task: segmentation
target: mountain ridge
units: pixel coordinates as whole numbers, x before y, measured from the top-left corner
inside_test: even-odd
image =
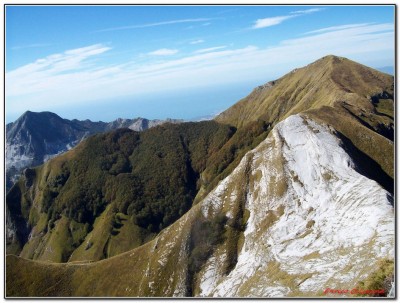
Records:
[[[351,142],[357,152],[365,155],[368,159],[363,166],[379,167],[382,171],[382,178],[373,178],[393,194],[394,162],[393,152],[394,128],[394,81],[393,77],[345,58],[330,55],[322,58],[304,67],[295,69],[277,80],[269,82],[257,88],[248,96],[238,102],[215,118],[218,122],[233,125],[239,128],[254,120],[261,120],[270,123],[272,127],[277,123],[291,115],[301,112],[309,113],[314,119],[331,125]],[[379,142],[380,148],[376,148],[372,142]]]
[[[304,67],[295,69],[277,80],[271,81],[258,87],[246,97],[216,117],[216,121],[240,127],[245,123],[257,119],[262,119],[268,122],[278,121],[283,118],[301,111],[313,109],[323,106],[332,106],[344,99],[351,104],[359,101],[361,94],[363,98],[369,98],[385,90],[393,91],[393,77],[345,58],[330,55],[322,58]],[[352,76],[360,83],[351,86]],[[329,94],[318,95],[321,91]],[[278,108],[273,109],[272,106],[276,107],[278,104]],[[291,84],[288,88],[287,82]],[[308,93],[300,93],[304,91]]]

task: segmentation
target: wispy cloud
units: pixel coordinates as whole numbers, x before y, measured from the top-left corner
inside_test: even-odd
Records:
[[[197,18],[193,19],[183,19],[164,21],[160,22],[150,23],[141,24],[131,25],[101,29],[94,32],[105,32],[114,31],[125,30],[142,28],[153,27],[159,26],[176,24],[183,23],[188,23],[203,22],[211,20],[213,20],[209,18]]]
[[[292,12],[291,11],[289,15],[283,16],[270,17],[261,19],[257,19],[254,23],[252,29],[257,29],[264,28],[272,26],[277,25],[287,20],[304,15],[316,12],[323,10],[322,8],[311,8],[313,9],[301,10]]]
[[[320,33],[333,31],[344,30],[358,27],[362,27],[370,25],[372,23],[361,23],[357,24],[351,24],[336,26],[324,28],[304,33],[305,35],[310,34]]]
[[[227,47],[228,46],[216,46],[218,47],[213,47],[209,48],[201,49],[194,51],[195,54],[198,54],[210,52],[217,50],[223,49]]]
[[[10,48],[13,50],[18,50],[32,48],[39,48],[46,47],[54,45],[50,43],[33,43],[35,44],[24,45],[18,46],[14,46]]]
[[[349,25],[335,30],[317,29],[316,33],[294,39],[287,40],[268,48],[260,48],[253,46],[234,49],[217,50],[201,53],[191,54],[183,57],[160,61],[151,57],[145,63],[131,62],[118,65],[102,64],[96,59],[106,52],[114,52],[110,47],[100,44],[67,51],[49,56],[6,73],[6,100],[8,113],[20,113],[29,108],[33,110],[50,110],[54,108],[67,107],[84,103],[95,105],[98,100],[114,99],[126,96],[133,97],[158,92],[203,86],[236,83],[246,80],[268,81],[294,68],[308,63],[328,54],[333,54],[363,61],[374,60],[383,54],[387,57],[394,56],[394,24],[385,24]]]
[[[197,40],[192,41],[189,43],[193,45],[202,43],[206,42],[202,39],[199,39]]]
[[[317,12],[324,10],[324,8],[311,8],[313,9],[301,10],[290,12],[290,14],[307,14]]]
[[[295,15],[291,15],[287,16],[282,16],[266,18],[256,20],[254,25],[253,28],[254,29],[258,29],[272,26],[277,25],[283,22],[284,21],[295,17]]]
[[[158,56],[166,56],[173,55],[179,52],[179,50],[173,49],[161,48],[163,49],[159,49],[152,52],[148,53],[149,55]]]
[[[96,69],[87,59],[103,53],[112,48],[100,44],[96,44],[91,46],[65,51],[64,53],[51,55],[44,58],[23,66],[7,73],[6,79],[7,85],[7,94],[11,96],[13,95],[37,93],[46,90],[57,89],[60,85],[63,86],[63,81],[67,79],[70,86],[74,82],[70,75],[80,75],[89,73]],[[58,85],[53,86],[49,85],[49,81]]]

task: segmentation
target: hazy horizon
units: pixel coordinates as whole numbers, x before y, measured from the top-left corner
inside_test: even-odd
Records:
[[[342,56],[377,69],[384,68],[388,71],[394,68],[394,7],[390,5],[370,6],[291,5],[237,6],[232,5],[204,6],[54,6],[6,5],[6,123],[14,121],[26,111],[50,111],[68,119],[89,119],[93,121],[111,121],[117,118],[133,118],[138,116],[150,119],[175,118],[189,120],[216,114],[226,109],[247,95],[257,86],[278,78],[295,68],[301,67],[329,54]]]

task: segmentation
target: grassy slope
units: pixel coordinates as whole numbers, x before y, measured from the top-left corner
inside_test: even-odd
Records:
[[[7,276],[7,296],[109,296],[151,296],[172,295],[172,286],[168,293],[168,284],[185,284],[185,274],[188,256],[181,249],[187,239],[191,224],[198,213],[199,207],[195,206],[190,213],[186,214],[181,222],[177,222],[162,232],[159,237],[133,250],[105,260],[91,263],[72,262],[68,263],[53,263],[27,260],[13,255],[7,256],[6,268]],[[164,263],[159,263],[160,260],[168,260]],[[155,284],[148,283],[156,280]],[[118,270],[118,274],[114,273]]]
[[[221,255],[225,253],[236,255],[240,248],[239,239],[234,237],[239,237],[242,230],[232,221],[225,222],[224,216],[212,216],[212,219],[205,219],[201,211],[201,203],[194,206],[176,222],[162,231],[156,238],[132,250],[104,260],[93,262],[78,262],[58,263],[28,260],[14,255],[8,255],[6,262],[6,297],[56,297],[60,296],[91,297],[123,297],[136,296],[147,297],[172,296],[178,288],[180,296],[188,296],[195,295],[198,291],[198,284],[197,275],[207,258],[217,249]],[[247,219],[239,203],[232,208],[234,216],[240,218],[245,225]],[[208,232],[202,232],[201,228],[211,228],[216,225],[223,226],[212,234]],[[237,180],[230,190],[240,190],[243,180]],[[227,274],[231,264],[227,261]],[[238,235],[233,234],[237,231]]]
[[[322,106],[332,106],[338,102],[345,101],[354,105],[359,105],[368,110],[374,109],[372,103],[366,104],[364,100],[384,90],[393,92],[393,77],[346,59],[333,56],[327,56],[305,67],[297,69],[277,80],[270,86],[255,89],[252,93],[216,117],[216,121],[240,127],[252,121],[261,119],[274,124],[286,117],[306,110],[318,108]]]

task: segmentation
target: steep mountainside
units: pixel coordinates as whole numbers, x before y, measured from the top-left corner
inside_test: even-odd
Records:
[[[141,118],[131,119],[118,119],[110,123],[100,122],[93,122],[89,120],[81,121],[64,119],[53,113],[49,112],[44,112],[38,113],[27,111],[18,119],[14,122],[6,125],[6,154],[7,176],[7,188],[10,188],[16,181],[21,171],[25,168],[40,165],[49,159],[70,149],[82,140],[95,133],[104,132],[120,128],[128,128],[137,131],[141,131],[167,122],[172,123],[180,123],[183,121],[170,119],[164,120],[149,120]]]
[[[348,140],[354,153],[358,153],[356,158],[361,158],[363,169],[373,168],[369,176],[378,182],[388,190],[393,193],[394,161],[393,145],[394,135],[394,104],[393,100],[394,88],[394,82],[393,77],[345,58],[333,56],[327,56],[302,68],[297,69],[277,80],[268,83],[255,89],[250,95],[216,117],[216,121],[240,127],[244,126],[254,120],[262,120],[273,125],[290,115],[302,112],[309,112],[316,120],[328,123],[343,135],[344,140]],[[374,170],[379,170],[375,175]]]
[[[152,238],[159,231],[172,223],[189,209],[198,190],[200,173],[204,170],[208,156],[222,147],[234,133],[233,128],[211,122],[172,124],[156,127],[142,133],[122,129],[108,133],[92,136],[70,151],[34,169],[26,169],[23,176],[7,195],[7,252],[20,253],[22,257],[57,262],[65,262],[69,260],[97,260],[112,256],[138,246]]]
[[[218,182],[232,171],[246,152],[260,143],[268,134],[268,126],[261,122],[252,123],[238,131],[232,127],[210,121],[197,123],[167,124],[147,130],[140,134],[126,130],[117,130],[104,135],[97,135],[82,142],[74,149],[47,162],[43,165],[32,169],[25,169],[20,179],[8,192],[6,200],[7,252],[17,254],[27,258],[59,262],[70,260],[100,260],[128,250],[152,239],[158,231],[172,223],[213,189]]]
[[[275,127],[266,140],[255,149],[247,153],[233,173],[221,182],[210,194],[175,223],[161,232],[154,240],[131,251],[100,262],[56,264],[29,261],[15,256],[7,256],[7,296],[186,296],[249,297],[323,296],[324,289],[352,289],[374,272],[378,266],[373,260],[394,258],[394,215],[390,194],[375,182],[358,173],[355,169],[355,164],[344,148],[347,144],[340,140],[337,132],[329,126],[318,123],[304,115],[295,115],[286,119]]]
[[[394,176],[394,117],[393,78],[344,58],[328,56],[262,87],[217,117],[217,122],[189,123],[157,127],[140,133],[123,130],[95,136],[83,142],[74,149],[40,167],[25,171],[23,176],[7,195],[7,253],[19,254],[7,256],[6,296],[181,296],[252,297],[322,296],[325,289],[347,289],[368,287],[362,282],[380,277],[373,287],[378,288],[392,275],[394,254],[393,180]],[[383,274],[377,274],[382,264],[390,264]],[[68,262],[63,265],[43,261]]]

